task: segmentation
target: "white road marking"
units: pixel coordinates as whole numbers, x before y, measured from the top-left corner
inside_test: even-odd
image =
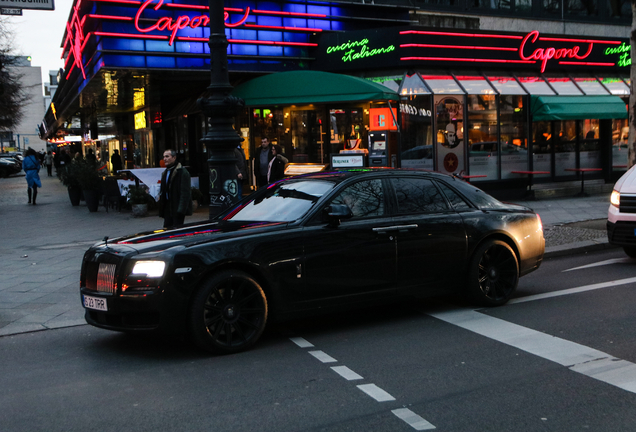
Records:
[[[336,366],[330,368],[347,380],[351,381],[352,380],[356,380],[363,379],[363,377],[345,366]]]
[[[629,278],[595,284],[557,291],[512,299],[506,304],[514,304],[543,299],[583,292],[593,290],[607,288],[632,283],[636,283],[636,277],[632,278]]]
[[[613,264],[618,263],[633,263],[634,261],[633,259],[629,258],[615,258],[617,259],[612,259],[598,262],[586,265],[565,270],[561,272],[565,272],[577,270],[589,268],[600,266]]]
[[[540,332],[468,309],[457,309],[428,314],[434,317],[489,338],[557,363],[574,371],[630,392],[636,393],[636,365],[630,362],[619,359],[598,350]]]
[[[323,363],[337,362],[337,360],[320,350],[316,350],[318,351],[309,351],[309,355],[310,354]]]
[[[410,410],[405,408],[398,409],[392,410],[392,413],[402,420],[404,421],[416,430],[430,430],[435,429],[435,426]]]
[[[394,397],[374,384],[366,384],[362,385],[358,385],[357,387],[368,395],[374,399],[379,402],[394,401],[395,399]]]
[[[289,339],[301,348],[306,348],[313,347],[315,346],[303,338],[299,337],[294,337]]]

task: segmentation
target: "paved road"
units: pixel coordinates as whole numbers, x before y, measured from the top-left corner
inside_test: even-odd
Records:
[[[459,432],[632,431],[636,422],[636,330],[633,325],[635,295],[634,260],[627,259],[619,249],[550,259],[542,270],[522,278],[516,298],[504,307],[476,309],[454,299],[389,304],[376,308],[293,321],[269,327],[254,349],[232,356],[205,356],[179,340],[134,337],[85,326],[0,337],[0,431],[5,432],[42,431],[215,431],[302,432],[399,431],[430,430]]]
[[[0,179],[0,217],[3,223],[0,257],[0,272],[3,276],[0,282],[0,336],[84,324],[83,313],[78,293],[80,262],[86,248],[106,236],[112,237],[160,228],[163,220],[155,216],[134,219],[129,212],[106,211],[102,206],[97,213],[90,213],[84,204],[78,207],[71,206],[66,190],[56,177],[48,177],[41,171],[43,185],[38,196],[38,206],[27,205],[26,183],[23,175]],[[549,253],[571,253],[573,247],[592,248],[606,244],[606,235],[598,230],[579,239],[580,230],[566,232],[556,226],[568,223],[606,218],[609,199],[606,195],[589,197],[520,202],[536,210],[541,215],[546,231]],[[207,208],[201,208],[185,221],[207,220]],[[555,245],[550,247],[550,241],[555,241]]]

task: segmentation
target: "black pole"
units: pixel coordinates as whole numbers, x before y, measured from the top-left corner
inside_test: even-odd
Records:
[[[243,140],[233,128],[234,117],[244,106],[244,100],[231,96],[232,87],[229,82],[227,55],[228,42],[225,35],[224,0],[209,0],[210,33],[209,37],[211,81],[210,85],[201,97],[197,100],[197,104],[208,118],[209,129],[207,134],[201,139],[202,144],[207,148],[210,186],[210,201],[209,214],[210,218],[219,214],[240,198],[239,185],[236,176],[236,160],[234,154],[234,150]]]

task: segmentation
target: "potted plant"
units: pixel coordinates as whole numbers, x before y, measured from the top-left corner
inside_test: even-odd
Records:
[[[102,178],[99,173],[97,164],[93,162],[80,159],[71,163],[71,172],[73,172],[79,184],[88,208],[90,212],[97,212],[99,205],[99,201],[102,185]]]
[[[201,204],[203,200],[203,195],[201,191],[197,188],[193,187],[191,189],[191,196],[193,203],[192,208],[193,206],[193,211],[197,211],[196,210]]]
[[[152,199],[143,186],[130,186],[127,190],[127,202],[131,205],[132,213],[133,217],[141,217],[147,215],[148,209],[149,198]]]
[[[61,182],[67,187],[68,192],[71,203],[74,206],[79,206],[81,198],[81,186],[77,174],[77,168],[76,164],[68,164],[57,171],[58,177]]]

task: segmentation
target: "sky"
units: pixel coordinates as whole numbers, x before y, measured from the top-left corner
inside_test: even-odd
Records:
[[[15,17],[8,17],[14,34],[14,54],[32,56],[31,66],[41,66],[43,84],[48,82],[48,70],[57,70],[63,66],[61,45],[67,20],[73,3],[73,0],[54,0],[55,11],[43,10],[23,10],[23,16]]]

